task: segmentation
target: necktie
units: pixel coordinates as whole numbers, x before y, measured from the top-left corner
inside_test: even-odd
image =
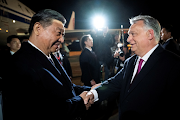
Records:
[[[143,59],[140,59],[138,67],[138,70],[136,74],[138,75],[141,69],[142,63],[143,63]]]
[[[130,83],[132,84],[137,76],[141,70],[141,67],[144,60],[142,59],[141,58],[138,65],[138,69],[134,77],[132,82]]]

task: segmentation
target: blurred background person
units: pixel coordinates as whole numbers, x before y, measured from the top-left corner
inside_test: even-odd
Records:
[[[7,40],[7,46],[9,47],[10,51],[9,50],[7,54],[11,55],[12,55],[20,49],[21,45],[21,43],[19,37],[15,35],[12,35],[8,37]],[[10,53],[11,54],[9,54],[9,53]]]
[[[122,43],[120,41],[121,37],[121,33],[120,35],[118,31],[113,35],[112,34],[113,38],[112,41],[113,43],[111,48],[111,52],[114,54],[116,50],[118,50],[119,49],[118,44],[118,43]]]
[[[99,30],[95,33],[97,34],[92,36],[94,36],[93,41],[94,39],[93,45],[93,49],[97,56],[98,62],[99,60],[100,65],[103,65],[105,73],[105,79],[108,79],[110,75],[110,65],[107,63],[110,63],[112,55],[111,54],[111,47],[113,43],[112,41],[112,37],[111,34],[108,33],[108,27],[104,27],[106,28],[103,28],[103,30]]]
[[[0,65],[1,63],[0,72],[0,77],[3,78],[3,75],[6,75],[3,73],[5,69],[10,69],[6,67],[9,65],[7,64],[9,64],[13,61],[11,59],[13,54],[19,50],[21,46],[21,43],[19,37],[15,35],[12,35],[7,38],[7,42],[8,50],[1,51],[0,55],[1,53]]]
[[[66,53],[63,47],[65,46],[63,44],[65,43],[61,43],[58,47],[55,52],[53,51],[51,51],[55,53],[53,53],[59,61],[62,66],[63,66],[71,80],[72,80],[72,71],[70,63],[67,56],[66,57]]]
[[[82,50],[82,52],[79,59],[80,63],[80,65],[82,73],[81,80],[84,84],[86,86],[92,86],[98,83],[100,83],[100,65],[97,59],[97,58],[96,54],[92,51],[93,44],[93,40],[91,36],[92,35],[86,35],[82,36],[82,37],[80,41],[80,43]]]
[[[112,34],[113,38],[112,41],[113,39],[113,44],[111,48],[111,52],[112,56],[114,56],[109,64],[110,64],[111,77],[112,76],[116,75],[115,74],[115,69],[117,69],[117,67],[116,67],[119,60],[118,61],[119,56],[118,58],[119,54],[116,55],[116,56],[113,54],[118,53],[122,50],[120,50],[120,45],[122,47],[123,44],[120,42],[121,37],[121,33],[120,35],[118,31],[113,35]]]
[[[2,91],[3,105],[3,113],[7,110],[5,105],[6,101],[6,95],[4,90],[5,88],[4,82],[6,81],[5,78],[6,76],[14,74],[12,73],[16,71],[9,72],[12,68],[13,67],[8,65],[10,64],[14,61],[12,61],[12,57],[14,54],[15,53],[21,48],[21,43],[19,37],[15,35],[10,35],[12,36],[7,37],[7,42],[8,50],[1,51],[0,56],[1,54],[0,65],[1,63],[0,68],[0,91]],[[7,73],[6,71],[8,71],[8,75]]]
[[[121,45],[123,46],[119,48],[119,51],[115,51],[119,53],[118,57],[115,58],[117,58],[115,62],[114,63],[114,70],[113,68],[114,72],[113,76],[121,70],[124,66],[124,64],[125,60],[131,56],[131,53],[128,49],[127,44],[123,44],[125,45]],[[115,53],[114,55],[116,55]]]
[[[165,25],[162,27],[161,34],[161,40],[163,40],[163,42],[162,47],[167,50],[172,52],[178,55],[180,55],[179,47],[176,41],[173,39],[174,35],[174,29],[172,25]]]
[[[110,67],[111,77],[115,75],[120,69],[121,71],[121,67],[122,69],[124,65],[124,61],[129,57],[130,57],[130,56],[129,52],[130,53],[127,46],[127,42],[126,41],[123,46],[123,43],[120,41],[121,37],[121,33],[120,35],[118,31],[113,35],[112,34],[113,38],[113,44],[111,48],[112,57],[111,58]]]

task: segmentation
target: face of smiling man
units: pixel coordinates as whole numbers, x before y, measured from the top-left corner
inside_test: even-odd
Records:
[[[65,32],[63,23],[57,20],[53,20],[52,23],[53,24],[45,28],[41,36],[42,36],[43,40],[44,46],[47,50],[47,53],[49,54],[52,52],[50,51],[55,51],[62,42],[64,42],[64,41],[63,37],[65,33],[63,32]]]
[[[157,44],[157,40],[156,42],[154,35],[154,31],[151,29],[147,30],[144,26],[144,22],[145,21],[141,20],[139,21],[138,21],[132,25],[131,26],[129,29],[129,36],[127,40],[131,45],[131,50],[137,55],[141,57],[142,57],[149,51]]]
[[[47,55],[48,55],[52,52],[50,51],[55,51],[62,42],[64,42],[64,39],[63,38],[65,33],[65,29],[63,23],[61,21],[57,20],[53,19],[55,20],[52,20],[52,24],[46,27],[43,27],[40,22],[35,23],[34,28],[33,34],[31,38],[30,36],[30,41],[34,44],[43,52]]]

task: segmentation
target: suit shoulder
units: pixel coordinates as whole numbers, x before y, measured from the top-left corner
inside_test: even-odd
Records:
[[[180,62],[180,56],[179,56],[176,54],[170,51],[166,50],[164,50],[164,54],[166,58],[167,59]]]
[[[81,54],[81,55],[79,56],[83,58],[88,56],[89,54],[87,49],[84,49]]]
[[[134,59],[138,56],[136,54],[131,56],[125,60],[125,63],[131,61],[132,60],[136,60]]]

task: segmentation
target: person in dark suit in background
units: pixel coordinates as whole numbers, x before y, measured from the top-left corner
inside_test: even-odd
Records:
[[[71,80],[72,78],[72,71],[70,63],[67,56],[66,57],[66,52],[62,50],[64,49],[61,47],[63,47],[62,43],[63,44],[62,42],[57,49],[55,50],[57,51],[52,51],[53,53],[56,57],[62,66],[63,66],[67,73]]]
[[[6,64],[10,64],[8,63],[11,62],[12,55],[20,49],[21,45],[21,43],[19,37],[15,35],[9,35],[11,36],[7,37],[7,45],[9,49],[10,50],[2,51],[1,54],[2,57],[0,62],[1,62],[2,65],[3,63],[2,67],[5,67]]]
[[[20,49],[21,45],[21,43],[18,36],[14,35],[11,35],[7,37],[7,42],[8,50],[5,50],[1,51],[0,56],[1,56],[0,63],[1,64],[0,67],[0,78],[1,76],[0,83],[0,91],[2,90],[3,84],[3,77],[4,77],[8,74],[5,74],[5,71],[11,69],[11,66],[8,65],[12,62],[12,55]],[[3,98],[4,100],[4,95]]]
[[[103,30],[99,30],[95,33],[97,34],[92,36],[94,37],[93,39],[94,43],[93,41],[93,49],[96,55],[100,65],[103,65],[105,74],[105,79],[108,79],[110,75],[110,64],[109,64],[112,60],[111,47],[113,43],[112,39],[112,35],[109,33],[108,32],[109,28],[108,30],[108,27],[104,27],[106,28],[103,28]]]
[[[65,29],[64,26],[66,22],[65,18],[59,13],[53,10],[45,9],[33,15],[30,25],[29,30],[30,36],[28,42],[23,43],[21,49],[13,55],[11,67],[10,71],[14,71],[13,75],[7,76],[6,88],[8,107],[8,111],[6,118],[10,120],[9,116],[19,120],[30,119],[36,120],[45,119],[53,120],[66,119],[70,120],[77,119],[82,115],[83,115],[86,110],[83,99],[85,98],[87,92],[85,91],[90,90],[90,87],[83,86],[78,86],[72,83],[66,72],[54,55],[50,52],[55,50],[64,40],[63,37],[65,33]]]
[[[80,43],[82,50],[82,52],[79,59],[80,63],[80,65],[82,73],[81,80],[84,84],[84,85],[88,86],[92,86],[98,83],[100,83],[100,65],[95,54],[92,50],[93,44],[93,40],[91,36],[92,35],[86,35],[82,36],[82,37],[80,41]]]
[[[119,120],[150,120],[167,119],[171,120],[175,119],[179,119],[179,114],[180,110],[178,109],[180,104],[179,101],[179,95],[180,91],[179,86],[180,82],[179,78],[180,70],[180,57],[170,52],[165,50],[158,44],[160,36],[160,32],[161,28],[159,22],[154,18],[150,16],[144,15],[140,15],[130,19],[131,25],[128,32],[129,36],[127,40],[131,45],[131,50],[136,54],[126,60],[123,68],[113,77],[101,84],[98,88],[94,89],[87,93],[87,98],[85,98],[85,104],[91,104],[93,100],[94,101],[101,101],[105,99],[109,98],[113,99],[119,97]],[[91,103],[88,103],[89,100]]]
[[[172,52],[178,55],[180,55],[179,47],[177,43],[173,38],[174,34],[174,30],[172,25],[165,25],[162,27],[161,34],[161,40],[165,41],[164,42],[162,46],[163,48]]]

